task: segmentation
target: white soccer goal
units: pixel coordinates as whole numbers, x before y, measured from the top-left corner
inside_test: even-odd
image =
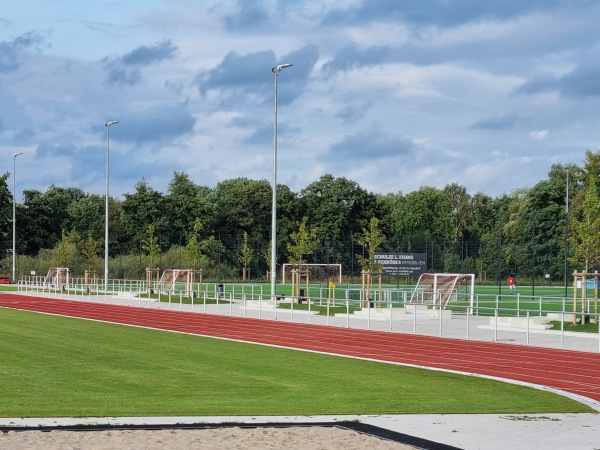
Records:
[[[332,281],[336,283],[342,283],[342,264],[302,264],[301,269],[309,272],[309,279],[312,281]],[[291,272],[293,265],[288,263],[284,263],[282,269],[282,283],[285,284],[288,279],[291,283]]]
[[[197,283],[200,287],[202,283],[202,270],[186,269],[165,269],[163,272],[159,282],[159,291],[164,292],[184,291],[187,294],[193,293]],[[199,286],[197,290],[201,290]]]
[[[437,305],[445,306],[449,303],[454,303],[460,301],[469,301],[471,307],[473,306],[474,286],[474,274],[427,273],[425,273],[420,276],[417,284],[413,292],[409,303],[414,304]]]
[[[49,287],[62,289],[64,285],[64,287],[68,288],[69,282],[69,268],[59,267],[61,268],[50,268],[44,280],[44,285]]]

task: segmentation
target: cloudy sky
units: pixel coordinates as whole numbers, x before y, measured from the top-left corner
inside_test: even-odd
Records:
[[[94,0],[31,0],[3,3],[0,13],[0,170],[12,172],[14,152],[24,152],[17,159],[17,193],[33,188],[44,191],[50,185],[80,188],[89,193],[105,193],[106,121],[120,120],[110,131],[110,194],[118,197],[135,190],[135,183],[145,178],[154,189],[165,193],[174,172],[187,172],[196,184],[213,187],[221,180],[238,177],[273,180],[274,65],[291,62],[294,66],[279,73],[278,181],[297,192],[326,173],[346,177],[373,193],[410,192],[424,185],[441,187],[456,181],[473,194],[479,191],[495,196],[542,180],[553,163],[582,163],[586,149],[598,150],[600,139],[600,2],[593,0],[171,0]]]

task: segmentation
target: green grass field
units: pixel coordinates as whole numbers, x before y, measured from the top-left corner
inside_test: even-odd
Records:
[[[472,413],[560,413],[593,412],[588,406],[548,392],[485,379],[303,352],[95,322],[0,308],[0,417],[158,416],[367,414]]]

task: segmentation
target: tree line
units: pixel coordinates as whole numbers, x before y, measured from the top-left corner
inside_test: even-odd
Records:
[[[290,253],[301,223],[314,229],[312,251],[302,259],[310,263],[342,263],[345,275],[358,275],[365,257],[364,238],[375,217],[382,236],[378,251],[426,253],[428,271],[476,274],[480,280],[497,280],[515,272],[520,278],[562,280],[574,268],[592,270],[598,268],[600,249],[600,200],[597,185],[600,174],[600,153],[587,150],[583,166],[553,164],[546,178],[529,188],[516,188],[495,198],[480,192],[471,195],[462,185],[453,182],[441,189],[425,185],[414,192],[381,194],[369,192],[352,180],[327,174],[296,193],[284,185],[277,185],[277,266],[294,259]],[[212,188],[195,184],[185,172],[175,172],[166,193],[156,191],[144,179],[137,183],[134,192],[124,194],[122,199],[109,197],[110,278],[144,278],[145,267],[178,268],[201,268],[206,278],[229,280],[266,278],[270,266],[271,186],[270,181],[239,178],[224,180]],[[87,269],[103,273],[104,223],[105,197],[78,189],[51,185],[46,191],[24,190],[22,203],[16,205],[18,275],[27,275],[33,270],[42,275],[49,267],[66,266],[77,276]],[[8,189],[9,172],[0,177],[0,249],[4,254],[0,262],[0,273],[10,274],[12,243],[12,193]]]

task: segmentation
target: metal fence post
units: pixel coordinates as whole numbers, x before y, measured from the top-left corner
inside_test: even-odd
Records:
[[[495,315],[495,319],[494,334],[494,342],[497,342],[498,328],[498,309],[497,307],[494,311]]]
[[[560,327],[561,335],[560,344],[560,348],[563,349],[564,347],[564,326],[565,314],[565,310],[563,307],[563,311],[561,313],[561,322]]]
[[[527,325],[526,334],[526,344],[529,345],[530,343],[530,320],[529,322],[530,316],[530,312],[528,309],[526,312]]]
[[[347,310],[346,319],[346,327],[349,328],[349,301],[347,298],[346,303]]]

